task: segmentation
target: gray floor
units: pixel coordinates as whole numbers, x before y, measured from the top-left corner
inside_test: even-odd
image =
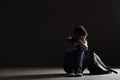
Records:
[[[84,72],[84,76],[82,77],[66,77],[66,75],[63,69],[61,68],[0,68],[0,80],[120,80],[120,69],[115,69],[114,67],[114,70],[118,71],[118,74],[110,73],[112,74],[98,75],[88,75],[89,71],[88,73],[88,70],[85,70]]]

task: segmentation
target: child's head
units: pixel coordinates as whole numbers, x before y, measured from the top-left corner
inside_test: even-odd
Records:
[[[73,32],[73,35],[78,39],[82,39],[82,40],[86,39],[86,38],[88,34],[85,28],[83,27],[85,26],[79,25],[77,26],[76,26]]]

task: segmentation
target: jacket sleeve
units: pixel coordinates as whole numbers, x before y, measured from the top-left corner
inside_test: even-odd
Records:
[[[74,44],[73,40],[72,42],[72,37],[67,37],[65,44],[65,48],[64,52],[67,53],[77,50],[79,48],[75,45]]]

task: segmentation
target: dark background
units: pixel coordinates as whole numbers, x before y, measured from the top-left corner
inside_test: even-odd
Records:
[[[3,67],[8,67],[15,66],[19,67],[32,66],[39,66],[37,67],[46,66],[62,66],[63,62],[64,53],[63,52],[63,44],[65,40],[66,36],[72,34],[72,31],[76,25],[80,24],[84,25],[87,30],[89,34],[88,38],[89,44],[90,47],[94,46],[96,49],[97,54],[99,54],[105,64],[114,67],[120,67],[120,46],[119,48],[120,42],[120,30],[120,4],[119,6],[120,2],[119,0],[51,0],[47,1],[41,0],[0,0],[0,34],[1,32],[0,39],[0,66]]]

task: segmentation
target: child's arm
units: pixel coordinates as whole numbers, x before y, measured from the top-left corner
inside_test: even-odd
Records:
[[[67,42],[66,42],[64,46],[65,50],[65,53],[67,53],[77,50],[79,48],[77,46],[71,43]]]
[[[88,48],[87,41],[85,41],[83,42],[82,40],[78,40],[80,41],[80,47],[84,49],[84,50],[88,50]]]
[[[64,44],[65,53],[67,53],[77,50],[79,48],[75,45],[74,44],[73,40],[72,42],[72,37],[68,37]]]

